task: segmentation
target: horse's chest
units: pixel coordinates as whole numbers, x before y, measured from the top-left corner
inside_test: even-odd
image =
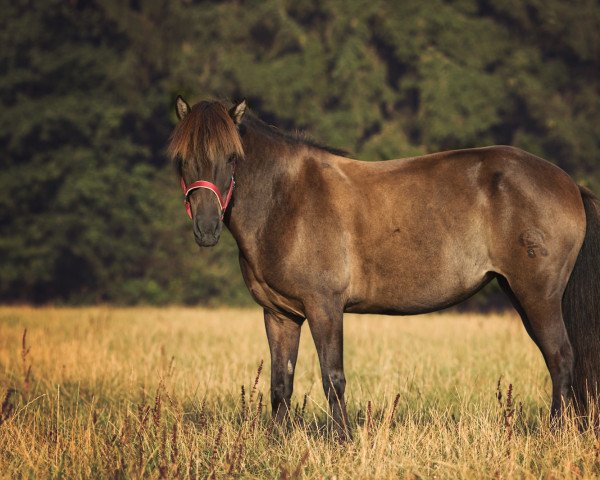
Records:
[[[240,256],[240,264],[244,280],[249,291],[252,296],[257,303],[262,306],[274,310],[288,312],[300,316],[304,315],[301,301],[293,294],[290,281],[273,274],[269,275],[257,263],[243,256]]]

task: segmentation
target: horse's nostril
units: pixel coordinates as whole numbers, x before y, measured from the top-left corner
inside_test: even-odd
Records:
[[[220,233],[220,220],[218,219],[203,220],[200,218],[196,218],[193,225],[193,231],[197,241],[203,242],[208,240],[213,239],[218,237]]]
[[[202,237],[202,230],[199,222],[197,221],[195,221],[193,225],[193,230],[196,237]]]

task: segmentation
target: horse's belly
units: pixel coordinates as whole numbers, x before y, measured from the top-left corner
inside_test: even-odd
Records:
[[[457,304],[468,298],[478,291],[494,277],[494,273],[486,272],[474,277],[467,282],[458,278],[453,282],[439,282],[434,279],[428,282],[406,286],[403,282],[396,285],[389,285],[378,282],[377,287],[368,289],[369,291],[350,299],[344,311],[355,313],[374,313],[404,315],[409,315],[429,312],[439,310]]]
[[[432,241],[420,248],[403,248],[401,254],[365,255],[359,261],[353,275],[346,310],[350,312],[366,313],[414,314],[438,310],[456,304],[472,295],[493,278],[490,261],[482,242],[464,238],[460,245],[471,245],[467,249]]]

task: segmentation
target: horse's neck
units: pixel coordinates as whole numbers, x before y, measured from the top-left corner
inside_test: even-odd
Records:
[[[300,160],[302,147],[279,142],[275,143],[258,132],[249,131],[243,138],[245,157],[236,168],[236,185],[234,195],[234,205],[227,225],[243,253],[248,250],[253,248],[258,240],[258,235],[265,226],[272,208],[278,208],[273,203],[273,193],[277,186],[287,182],[280,181],[284,177],[292,175]]]

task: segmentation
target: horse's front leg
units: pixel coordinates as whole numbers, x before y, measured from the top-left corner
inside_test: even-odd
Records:
[[[330,310],[326,308],[318,307],[307,309],[307,318],[315,344],[320,362],[323,386],[332,414],[338,436],[341,442],[351,439],[344,396],[346,382],[343,365],[343,310]]]
[[[294,375],[297,358],[301,329],[302,320],[289,317],[264,309],[264,318],[271,356],[271,398],[272,412],[276,421],[283,423],[289,413],[291,394],[292,396]]]

